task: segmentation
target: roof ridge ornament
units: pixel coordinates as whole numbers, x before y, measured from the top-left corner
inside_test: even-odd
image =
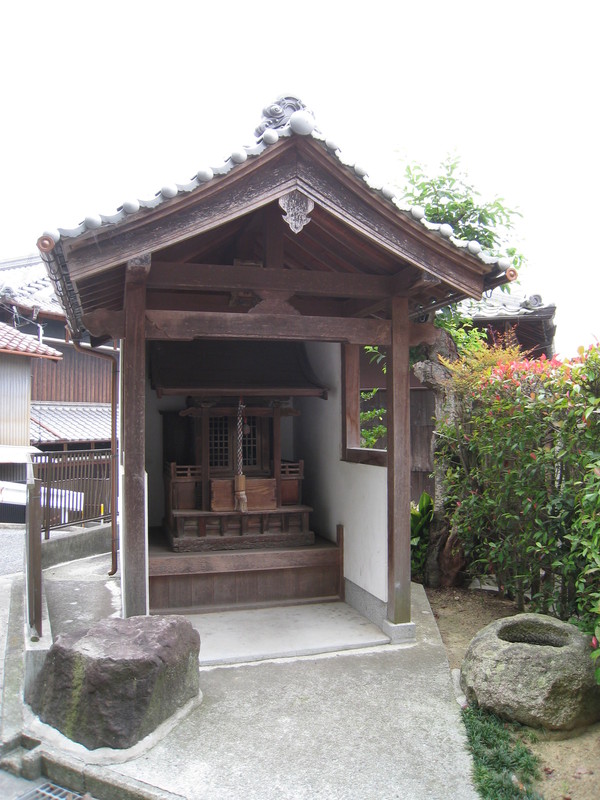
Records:
[[[256,137],[260,139],[268,129],[275,131],[286,131],[290,129],[295,133],[302,135],[310,134],[315,128],[314,115],[300,99],[292,95],[282,95],[272,103],[263,108],[261,121],[254,131]]]

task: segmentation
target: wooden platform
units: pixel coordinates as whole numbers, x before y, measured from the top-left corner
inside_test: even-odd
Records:
[[[170,540],[172,549],[179,552],[271,548],[312,545],[315,539],[314,533],[309,530],[309,513],[313,510],[309,507],[299,505],[243,512],[227,511],[216,512],[191,509],[178,509],[170,511],[174,527]]]
[[[343,535],[340,529],[337,544],[317,537],[315,544],[302,547],[283,547],[264,550],[239,550],[177,553],[170,550],[167,543],[151,544],[149,550],[149,600],[151,613],[180,613],[218,610],[343,599]]]

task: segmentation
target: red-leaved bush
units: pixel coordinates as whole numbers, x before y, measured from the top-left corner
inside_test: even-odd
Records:
[[[519,607],[550,614],[575,622],[592,634],[599,620],[600,582],[600,346],[593,345],[570,361],[519,358],[514,348],[508,353],[492,349],[485,358],[466,354],[454,364],[445,363],[455,378],[456,396],[447,420],[437,423],[436,458],[445,475],[446,514],[464,547],[473,575],[494,577],[500,590],[516,599]]]

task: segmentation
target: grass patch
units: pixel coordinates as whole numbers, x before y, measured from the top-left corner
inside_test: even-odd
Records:
[[[477,791],[484,800],[543,800],[542,796],[532,790],[532,783],[539,778],[539,760],[526,746],[520,733],[520,726],[503,721],[494,715],[475,707],[468,707],[463,712],[463,719],[467,732],[469,747],[474,759],[474,781]]]

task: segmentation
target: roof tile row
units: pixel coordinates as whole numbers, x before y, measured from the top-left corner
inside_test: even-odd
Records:
[[[502,269],[508,269],[510,265],[509,259],[496,257],[484,252],[478,242],[456,239],[451,225],[434,223],[426,219],[423,207],[406,205],[394,187],[375,184],[370,180],[367,170],[360,164],[346,161],[338,145],[319,131],[312,114],[298,98],[291,96],[282,96],[263,110],[263,119],[255,131],[256,143],[233,151],[223,164],[216,166],[203,165],[187,184],[166,184],[150,200],[129,200],[123,203],[113,215],[88,215],[76,228],[44,231],[44,235],[57,242],[62,238],[73,238],[83,235],[86,231],[120,223],[128,217],[158,206],[181,194],[193,192],[204,184],[228,173],[236,166],[251,158],[259,156],[268,148],[283,138],[295,135],[309,136],[318,141],[358,178],[364,181],[372,191],[378,193],[402,212],[421,222],[429,231],[436,232],[460,249],[465,249],[488,265],[495,264]]]
[[[62,316],[64,313],[49,279],[45,265],[38,254],[14,259],[0,261],[0,302],[20,309],[37,310],[46,314]]]
[[[0,353],[37,357],[44,357],[58,360],[62,358],[62,353],[58,350],[42,343],[32,336],[22,333],[5,322],[0,322]]]
[[[30,440],[32,444],[49,444],[61,442],[76,442],[107,441],[111,440],[111,404],[75,403],[62,403],[40,402],[31,404],[30,429]]]

